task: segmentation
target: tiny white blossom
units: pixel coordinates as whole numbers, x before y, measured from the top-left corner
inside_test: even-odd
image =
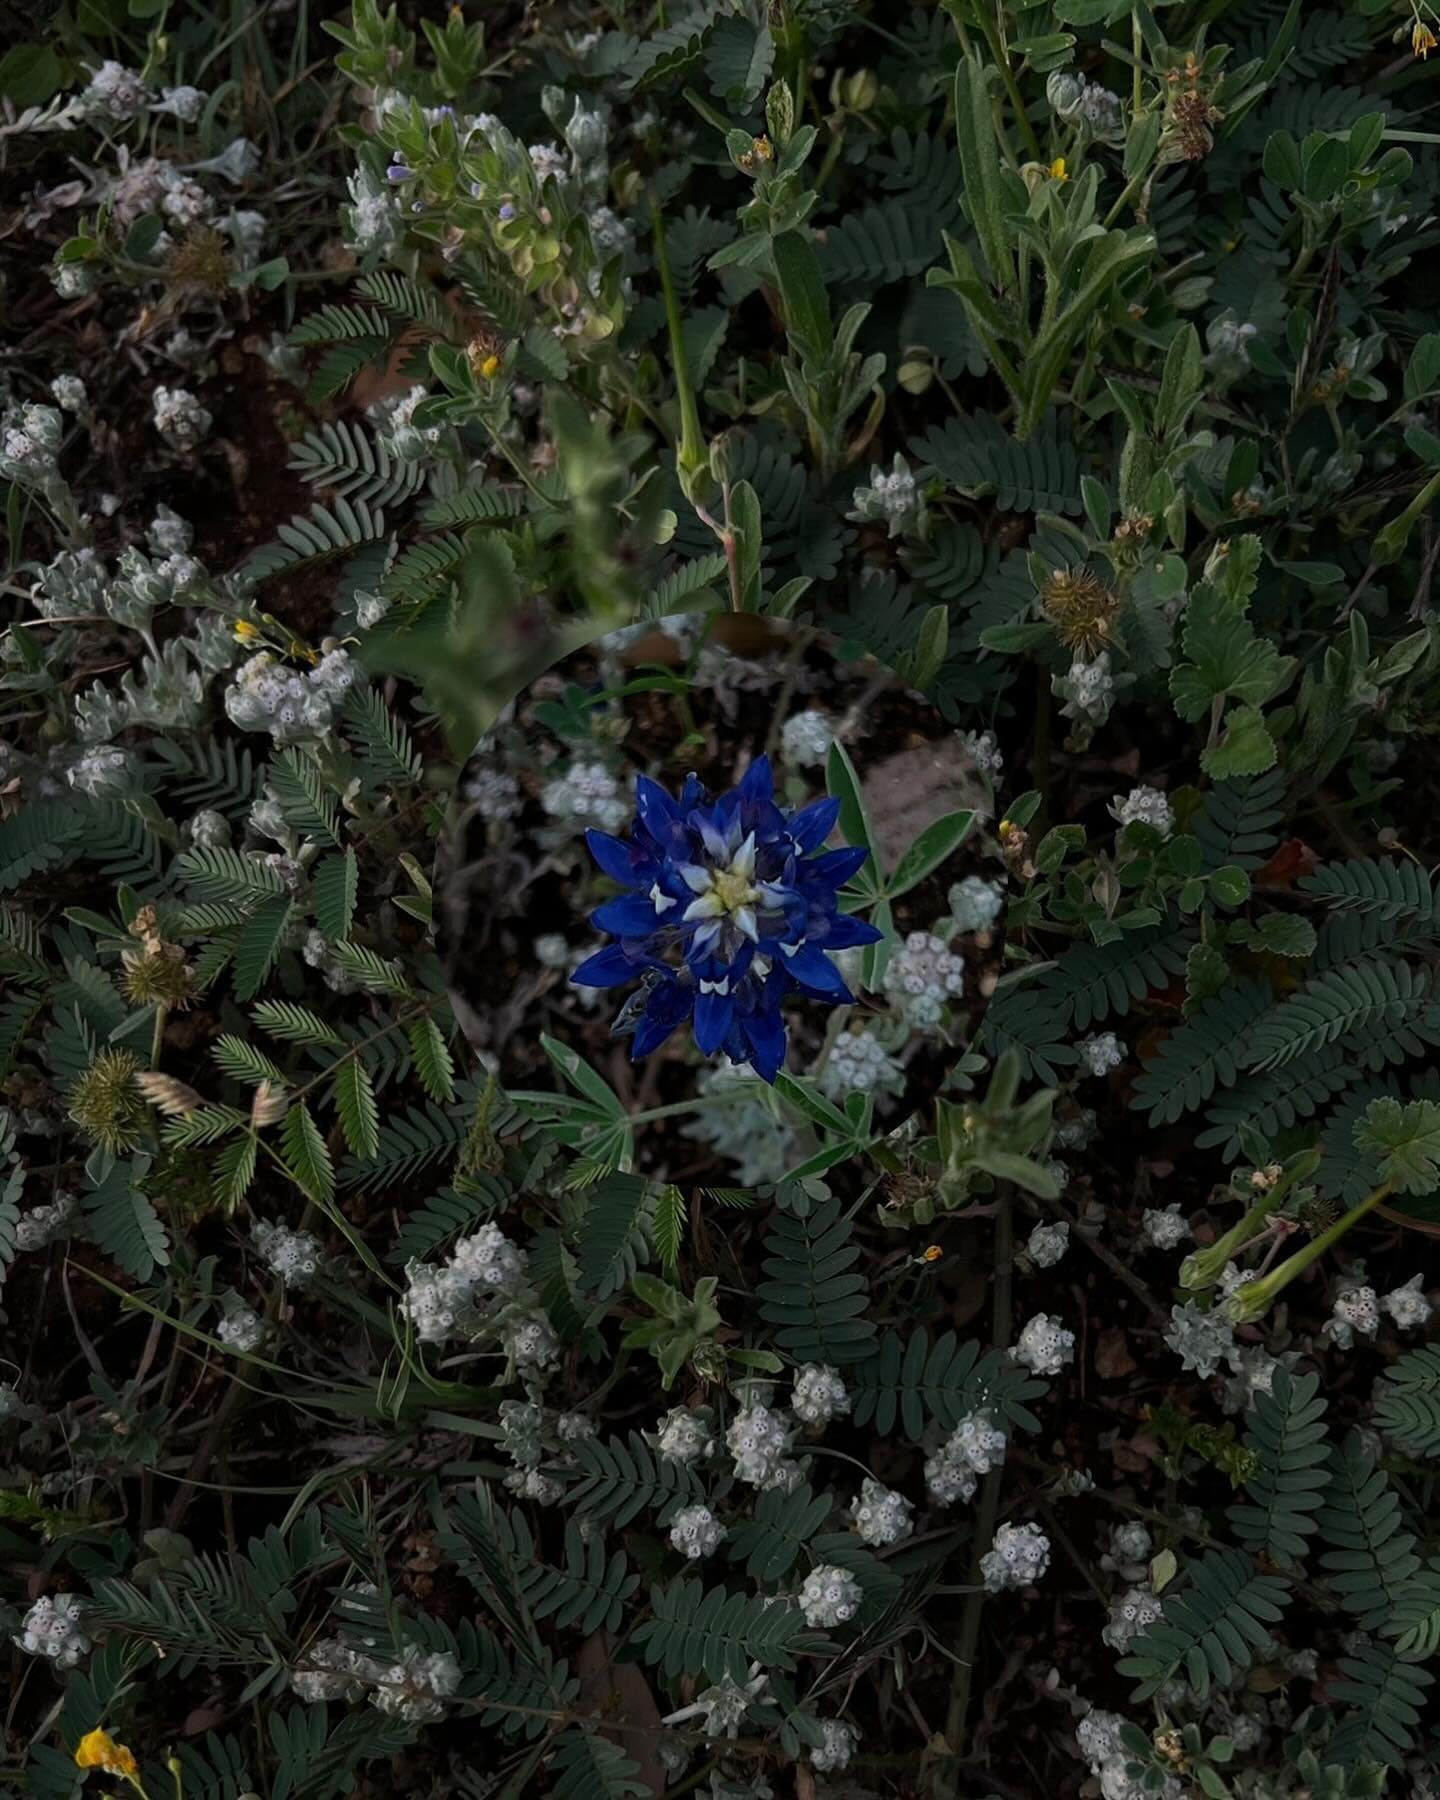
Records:
[[[1174,1249],[1191,1235],[1189,1225],[1178,1202],[1172,1203],[1163,1209],[1145,1209],[1142,1218],[1142,1236],[1149,1245],[1164,1250]]]
[[[1181,1358],[1183,1368],[1194,1371],[1206,1379],[1213,1374],[1223,1362],[1233,1359],[1236,1350],[1233,1324],[1218,1310],[1203,1312],[1193,1300],[1182,1305],[1173,1305],[1171,1311],[1172,1324],[1164,1335],[1166,1344]]]
[[[1379,1325],[1379,1308],[1374,1288],[1364,1284],[1349,1285],[1338,1294],[1333,1304],[1332,1314],[1323,1331],[1339,1348],[1350,1348],[1357,1333],[1364,1337],[1374,1337]]]
[[[1138,1585],[1128,1589],[1109,1609],[1109,1622],[1102,1632],[1102,1639],[1108,1646],[1123,1651],[1163,1615],[1163,1608],[1159,1597],[1147,1586]]]
[[[175,448],[185,450],[192,448],[204,438],[213,423],[212,416],[189,390],[182,388],[169,388],[162,385],[155,388],[152,397],[153,416],[157,431]]]
[[[988,1592],[999,1592],[1009,1588],[1021,1588],[1031,1585],[1044,1575],[1049,1566],[1050,1542],[1043,1532],[1031,1524],[1014,1524],[1006,1522],[996,1531],[991,1549],[980,1560],[980,1571],[983,1584]]]
[[[962,934],[988,930],[1004,911],[1005,895],[1000,883],[972,873],[950,887],[948,898],[951,915]]]
[[[706,1506],[697,1504],[683,1509],[676,1514],[671,1524],[669,1535],[672,1547],[692,1561],[712,1555],[727,1535],[726,1529]]]
[[[833,739],[832,725],[824,713],[814,710],[807,710],[791,716],[784,724],[781,735],[782,754],[787,762],[801,767],[823,763],[828,755]]]
[[[726,1442],[734,1460],[734,1471],[736,1479],[758,1487],[770,1487],[784,1476],[786,1459],[791,1437],[791,1430],[781,1416],[761,1403],[739,1411],[726,1432]]]
[[[80,377],[70,374],[63,374],[50,381],[50,392],[62,411],[78,415],[82,414],[88,409],[88,393],[84,382]]]
[[[1420,1329],[1427,1323],[1434,1309],[1423,1290],[1423,1274],[1417,1273],[1405,1283],[1385,1294],[1379,1303],[1380,1309],[1389,1315],[1399,1329]]]
[[[434,1722],[444,1716],[443,1700],[455,1694],[460,1684],[462,1672],[458,1659],[452,1652],[424,1652],[416,1645],[406,1650],[401,1661],[385,1670],[371,1695],[371,1703],[380,1711],[408,1723]]]
[[[1110,812],[1122,827],[1134,822],[1145,824],[1167,839],[1174,828],[1174,813],[1165,795],[1153,787],[1141,785],[1136,787],[1127,795],[1117,795],[1111,803]]]
[[[939,1505],[952,1505],[958,1500],[969,1500],[975,1493],[979,1477],[1004,1462],[1007,1434],[995,1425],[986,1413],[975,1412],[962,1419],[943,1446],[925,1461],[924,1474],[928,1492]]]
[[[701,1459],[709,1453],[714,1441],[706,1416],[682,1407],[675,1407],[669,1411],[661,1422],[655,1441],[661,1455],[671,1462],[687,1465]]]
[[[240,1305],[218,1322],[216,1328],[217,1339],[229,1347],[243,1353],[252,1353],[260,1347],[266,1335],[266,1325],[263,1317],[246,1307]]]
[[[324,1258],[321,1246],[310,1233],[291,1230],[283,1225],[257,1219],[252,1228],[252,1234],[258,1253],[273,1273],[290,1285],[303,1286],[320,1271]]]
[[[834,1418],[850,1412],[851,1400],[837,1370],[828,1365],[806,1364],[797,1371],[792,1394],[791,1409],[797,1418],[807,1425],[824,1425]]]
[[[916,930],[907,934],[904,944],[892,954],[887,965],[884,982],[885,992],[895,1000],[908,1024],[919,1027],[934,1027],[940,1025],[947,1001],[963,993],[965,964],[962,956],[951,950],[944,940],[926,931]]]
[[[474,1288],[493,1293],[514,1293],[524,1282],[526,1270],[526,1255],[510,1241],[496,1225],[488,1223],[455,1245],[450,1260],[450,1269]]]
[[[881,1548],[890,1546],[908,1536],[912,1530],[913,1504],[901,1494],[888,1488],[868,1475],[862,1483],[860,1495],[850,1507],[857,1533],[863,1542],[872,1547]]]
[[[1016,1360],[1038,1375],[1053,1376],[1060,1374],[1066,1365],[1074,1359],[1076,1335],[1062,1326],[1058,1317],[1052,1317],[1042,1312],[1030,1319],[1020,1332],[1013,1354]]]
[[[303,1653],[304,1666],[291,1671],[291,1686],[297,1697],[308,1703],[357,1700],[365,1689],[357,1671],[357,1664],[363,1666],[362,1660],[340,1640],[331,1638],[313,1641]]]
[[[91,1640],[82,1626],[82,1603],[79,1596],[64,1591],[53,1596],[42,1596],[32,1604],[21,1622],[21,1634],[11,1640],[27,1653],[53,1662],[57,1669],[73,1668],[91,1648]]]
[[[885,1094],[898,1091],[904,1086],[904,1072],[901,1064],[891,1057],[872,1030],[867,1029],[842,1031],[835,1041],[819,1080],[822,1091],[831,1099],[842,1100],[852,1092]]]
[[[473,804],[482,817],[491,822],[502,822],[513,818],[520,810],[521,798],[518,784],[514,776],[508,773],[483,767],[466,780],[462,792],[465,799]]]
[[[1083,1065],[1091,1076],[1099,1077],[1120,1066],[1124,1060],[1125,1052],[1118,1037],[1111,1032],[1092,1034],[1080,1040],[1077,1047]]]
[[[150,91],[141,77],[115,60],[105,60],[92,76],[88,85],[80,96],[80,105],[92,116],[122,123],[132,118],[146,106],[150,98]]]
[[[1003,756],[994,733],[989,731],[973,732],[963,734],[962,741],[967,752],[976,769],[983,774],[998,777],[1003,771]]]
[[[1056,1265],[1064,1258],[1069,1246],[1069,1224],[1063,1221],[1052,1224],[1037,1224],[1030,1233],[1026,1246],[1026,1252],[1030,1259],[1037,1267],[1046,1268]]]
[[[502,1348],[521,1372],[531,1373],[543,1371],[559,1361],[560,1343],[546,1316],[540,1312],[533,1312],[503,1328],[501,1335]]]
[[[1076,1724],[1076,1738],[1082,1755],[1094,1773],[1107,1759],[1121,1749],[1120,1733],[1127,1721],[1116,1713],[1093,1708]]]
[[[853,1574],[836,1566],[820,1564],[806,1577],[799,1594],[799,1603],[807,1624],[813,1627],[828,1628],[847,1623],[859,1610],[863,1600],[863,1590]]]
[[[859,1732],[845,1721],[820,1721],[824,1739],[823,1745],[811,1747],[809,1751],[810,1764],[815,1770],[823,1773],[843,1771],[849,1765],[859,1741]]]

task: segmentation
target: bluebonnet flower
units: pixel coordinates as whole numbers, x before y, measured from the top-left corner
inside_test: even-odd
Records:
[[[415,178],[416,172],[408,166],[403,152],[395,151],[393,160],[386,170],[386,177],[391,183],[402,184]]]
[[[867,860],[864,847],[821,851],[839,816],[839,801],[825,798],[793,811],[777,807],[768,757],[754,761],[737,787],[712,801],[695,773],[687,776],[678,800],[645,775],[636,779],[636,816],[628,839],[588,829],[587,842],[600,869],[626,891],[597,909],[591,923],[618,940],[579,965],[570,980],[595,989],[644,982],[616,1024],[635,1016],[632,1058],[645,1058],[688,1020],[704,1056],[723,1052],[773,1083],[784,1060],[787,1041],[780,1003],[793,992],[832,1006],[854,1000],[830,954],[879,940],[878,929],[839,910],[838,890]]]

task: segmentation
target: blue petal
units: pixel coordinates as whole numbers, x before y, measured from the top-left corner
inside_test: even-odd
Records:
[[[816,848],[828,838],[839,817],[840,801],[832,797],[813,802],[794,814],[787,826],[788,834],[802,853]]]
[[[728,994],[700,993],[695,1001],[694,1032],[696,1043],[706,1057],[714,1055],[730,1031],[734,1015],[734,999]]]
[[[883,934],[877,927],[852,915],[838,914],[828,923],[823,939],[826,951],[834,951],[867,945],[880,940]]]
[[[589,957],[574,970],[569,979],[571,985],[595,988],[605,988],[633,981],[643,966],[643,962],[632,959],[620,945],[610,945]]]
[[[777,1006],[742,1017],[741,1028],[750,1048],[750,1060],[757,1073],[768,1083],[773,1084],[784,1061],[786,1048],[785,1025]]]
[[[643,895],[631,894],[614,898],[601,905],[590,917],[596,929],[624,938],[644,938],[655,930],[658,922],[653,902]]]
[[[641,775],[636,777],[636,802],[637,814],[641,823],[657,841],[663,844],[670,842],[672,834],[681,824],[681,815],[674,800],[660,785],[648,777]]]
[[[759,802],[769,802],[773,800],[774,788],[772,771],[768,756],[762,754],[753,761],[739,784],[738,792],[742,801]]]
[[[854,998],[835,966],[821,950],[807,944],[802,946],[793,954],[782,958],[782,965],[797,984],[815,997],[837,1004],[852,1002]]]
[[[656,1050],[690,1014],[693,990],[672,980],[663,984],[652,996],[633,1036],[631,1060],[639,1060]]]
[[[807,860],[799,866],[799,874],[812,880],[818,879],[833,887],[839,887],[867,861],[869,852],[863,846],[840,848]]]
[[[626,841],[589,827],[584,834],[592,856],[602,872],[622,886],[631,888],[649,884],[640,871],[649,860],[638,847]]]

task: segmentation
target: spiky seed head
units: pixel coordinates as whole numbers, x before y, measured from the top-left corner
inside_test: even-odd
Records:
[[[136,1147],[144,1137],[149,1117],[136,1078],[142,1067],[139,1057],[126,1050],[110,1050],[102,1052],[75,1083],[70,1096],[69,1117],[91,1142],[117,1156]]]
[[[1053,570],[1041,590],[1042,611],[1062,642],[1069,650],[1090,660],[1113,641],[1114,625],[1120,609],[1119,597],[1090,570],[1083,568]]]

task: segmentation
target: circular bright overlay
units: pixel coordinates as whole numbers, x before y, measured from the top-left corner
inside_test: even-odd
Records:
[[[623,1169],[688,1188],[758,1187],[806,1172],[843,1180],[859,1149],[892,1133],[925,1130],[924,1104],[965,1081],[962,1064],[999,970],[1005,871],[994,836],[999,757],[989,732],[960,730],[874,660],[851,657],[821,632],[745,615],[687,615],[613,634],[567,659],[522,691],[466,767],[439,866],[437,915],[447,983],[460,1021],[517,1118],[582,1162],[581,1174]]]

